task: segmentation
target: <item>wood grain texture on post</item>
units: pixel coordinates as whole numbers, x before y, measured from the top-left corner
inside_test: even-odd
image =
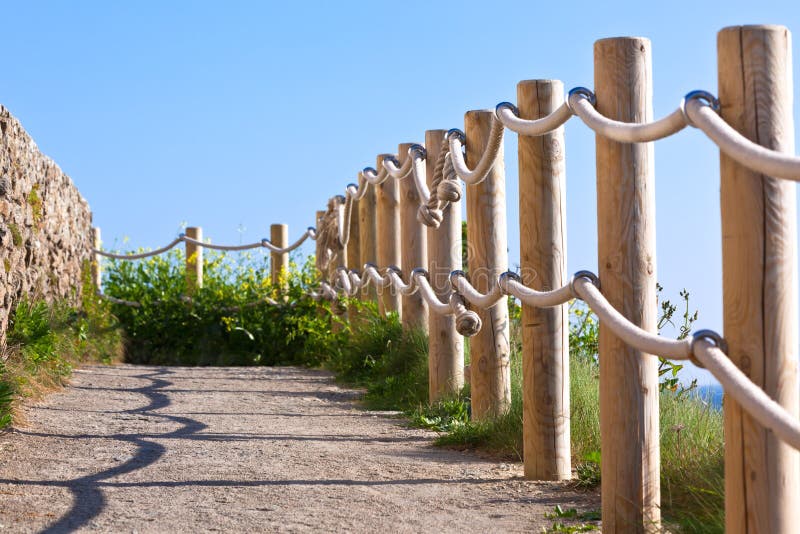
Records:
[[[196,290],[203,287],[203,247],[187,242],[185,244],[185,253],[186,269],[185,273],[186,279],[186,291],[188,296],[193,295]],[[202,227],[187,227],[185,233],[186,236],[197,241],[202,241]]]
[[[378,266],[382,272],[386,267],[393,266],[400,267],[401,261],[399,187],[396,179],[388,177],[383,183],[377,186],[377,203],[378,237],[377,244]],[[402,319],[402,302],[400,292],[392,285],[378,290],[380,305],[382,313],[397,312]],[[383,159],[392,154],[382,154],[377,157],[377,168],[381,169]]]
[[[92,253],[91,272],[92,282],[95,287],[92,289],[96,292],[101,291],[102,285],[102,271],[101,256],[96,253]],[[97,227],[92,227],[92,245],[95,250],[100,250],[102,246],[101,235],[101,230]]]
[[[376,200],[376,187],[365,182],[362,186],[368,188],[363,196],[357,203],[358,209],[357,213],[358,223],[358,234],[360,259],[356,265],[350,266],[361,271],[366,263],[378,263],[377,250],[377,223]],[[377,292],[374,284],[370,283],[366,287],[362,288],[361,297],[364,300],[368,300],[377,301]]]
[[[603,530],[610,533],[649,532],[657,529],[660,522],[660,480],[658,359],[630,347],[601,324],[599,336],[602,509]],[[653,143],[618,143],[596,135],[598,245],[598,263],[602,292],[614,308],[639,327],[653,333],[657,331],[654,150]],[[594,45],[595,86],[598,112],[614,120],[639,123],[652,121],[651,48],[649,39],[624,37],[599,40]]]
[[[289,271],[289,252],[270,252],[270,268],[271,280],[273,287],[278,287],[281,283],[281,275],[285,276]],[[270,227],[270,242],[274,245],[278,247],[284,248],[288,246],[288,225],[284,224],[272,224]]]
[[[545,309],[522,304],[523,427],[524,469],[526,478],[541,480],[567,480],[571,475],[568,304]],[[563,287],[569,280],[566,270],[566,184],[564,130],[563,126],[543,136],[518,136],[519,167],[520,271],[524,284],[541,292]],[[517,103],[522,119],[537,119],[550,114],[563,104],[564,86],[559,80],[532,80],[520,82],[517,87]]]
[[[501,146],[495,163],[484,181],[476,185],[466,186],[467,214],[468,264],[470,282],[480,291],[485,293],[496,284],[498,276],[508,268],[504,155]],[[486,419],[506,412],[510,405],[510,364],[509,322],[507,297],[503,297],[500,301],[489,309],[475,308],[483,324],[479,333],[470,339],[470,386],[473,420]],[[469,167],[474,167],[483,153],[487,144],[494,112],[485,110],[467,112],[465,116],[466,160]]]
[[[399,181],[400,214],[401,226],[401,268],[405,282],[410,282],[411,273],[414,268],[427,268],[427,231],[425,226],[417,220],[417,213],[419,206],[420,198],[413,176],[410,172],[409,175]],[[429,325],[428,306],[418,290],[414,294],[402,296],[402,324],[405,329],[419,328],[427,334]],[[411,143],[403,143],[398,146],[398,160],[401,165],[410,157],[408,153]]]
[[[431,311],[429,315],[429,399],[431,404],[443,396],[459,393],[464,384],[464,339],[456,330],[455,316],[443,316]],[[433,290],[441,301],[446,301],[450,294],[449,275],[452,270],[462,270],[461,240],[461,201],[450,205],[442,212],[442,221],[438,229],[428,227],[427,233],[428,269]],[[425,133],[427,184],[431,188],[435,168],[446,130],[430,130]]]
[[[797,360],[798,349],[796,187],[793,182],[757,174],[721,154],[721,198],[723,277],[723,323],[731,360],[758,386],[797,418],[798,412]],[[719,96],[722,118],[745,137],[765,147],[790,154],[794,152],[794,134],[792,106],[793,89],[790,32],[782,26],[740,26],[725,28],[718,35]],[[726,395],[724,404],[726,533],[788,533],[797,531],[800,520],[798,509],[800,466],[798,453],[749,416],[732,397]]]

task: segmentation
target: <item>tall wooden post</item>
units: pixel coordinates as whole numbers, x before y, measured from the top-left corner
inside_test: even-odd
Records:
[[[796,188],[793,182],[762,175],[747,169],[721,154],[721,198],[723,273],[723,322],[730,358],[751,380],[797,418],[798,412],[798,392],[797,371],[798,348]],[[790,32],[783,26],[738,26],[723,29],[718,35],[719,96],[722,117],[747,138],[770,149],[792,154],[794,150],[792,58]],[[724,404],[726,533],[796,533],[800,520],[800,465],[798,453],[757,422],[731,397],[726,394]]]
[[[92,253],[91,274],[92,282],[94,286],[93,290],[99,293],[102,289],[102,273],[101,256],[96,253]],[[92,227],[92,245],[94,250],[100,250],[102,245],[101,236],[101,231],[99,227]]]
[[[288,252],[270,252],[270,266],[271,282],[274,288],[281,285],[281,275],[285,276],[289,269],[289,256]],[[270,240],[272,244],[278,247],[284,248],[288,246],[288,225],[284,224],[272,224],[270,227]]]
[[[429,315],[429,399],[431,403],[446,395],[458,393],[464,385],[464,338],[456,331],[456,322],[454,316],[443,316],[431,311]],[[427,245],[430,281],[434,291],[441,300],[446,301],[451,290],[448,281],[450,272],[462,269],[461,242],[461,202],[450,204],[443,212],[442,221],[438,229],[428,228]],[[443,139],[446,134],[446,130],[430,130],[425,132],[427,183],[431,186],[437,159],[440,153]]]
[[[360,232],[359,223],[358,201],[353,199],[351,206],[349,232],[349,236],[346,248],[346,261],[345,265],[350,269],[360,270],[364,266],[360,262],[361,258],[360,247],[360,240],[359,236]],[[355,324],[359,311],[355,306],[348,306],[348,320],[351,326]]]
[[[497,283],[497,276],[508,269],[504,156],[502,146],[495,163],[485,180],[479,184],[466,187],[467,203],[467,231],[469,251],[469,281],[480,291],[485,293]],[[474,420],[484,419],[504,413],[510,406],[510,364],[509,322],[507,298],[504,297],[489,309],[475,308],[484,326],[470,341],[470,379],[472,415]],[[487,145],[494,111],[468,111],[465,116],[466,154],[467,165],[475,166]]]
[[[396,179],[389,177],[377,187],[377,206],[378,232],[377,251],[379,268],[384,269],[389,266],[395,266],[400,267],[401,261],[399,189]],[[396,312],[402,317],[402,309],[401,295],[392,285],[378,290],[380,298],[380,305],[382,313]],[[377,168],[381,169],[383,160],[388,154],[382,154],[377,157]]]
[[[541,480],[565,480],[571,477],[568,308],[566,304],[558,307],[542,308],[522,305],[523,424],[524,468],[526,478]],[[564,286],[569,281],[566,269],[566,185],[564,127],[539,137],[519,136],[518,147],[519,160],[520,274],[525,284],[543,292]],[[517,87],[517,101],[521,118],[538,119],[551,113],[563,104],[563,82],[556,80],[532,80],[520,82]]]
[[[365,182],[362,186],[368,188],[358,203],[358,235],[360,259],[357,264],[350,267],[361,270],[366,263],[373,263],[377,264],[378,260],[377,253],[377,223],[376,200],[376,187],[368,184]],[[365,300],[377,301],[377,292],[374,285],[371,283],[362,290],[361,298]]]
[[[612,533],[654,531],[660,523],[660,485],[658,361],[656,357],[631,348],[601,324],[599,333],[602,506],[603,530]],[[603,294],[615,308],[636,325],[651,332],[656,332],[657,309],[656,292],[654,151],[652,143],[624,144],[596,135],[598,244],[598,262]],[[651,45],[648,39],[624,37],[599,40],[594,45],[595,84],[598,112],[612,119],[627,122],[647,122],[652,120]]]
[[[191,296],[199,289],[203,287],[203,247],[187,242],[185,244],[185,253],[186,269],[185,273],[186,279],[186,288],[187,296]],[[202,227],[187,227],[185,234],[188,237],[197,241],[202,241]]]
[[[401,269],[406,282],[410,281],[412,270],[416,268],[427,268],[427,232],[425,226],[417,220],[417,212],[419,208],[420,198],[413,176],[410,174],[399,181],[400,212],[401,228]],[[427,334],[429,324],[428,307],[420,292],[409,295],[402,296],[402,324],[405,329],[420,328]],[[408,153],[411,143],[403,143],[398,146],[398,160],[401,165],[410,157]]]
[[[318,236],[322,229],[322,221],[325,215],[326,211],[322,210],[317,210],[315,213],[315,225]],[[319,259],[325,252],[322,247],[321,239],[320,241],[319,237],[315,242],[315,256],[317,259],[317,265],[319,265]],[[329,273],[321,271],[318,267],[317,269],[321,280],[328,282],[327,275]]]

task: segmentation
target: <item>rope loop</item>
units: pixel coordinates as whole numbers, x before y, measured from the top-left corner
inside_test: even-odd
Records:
[[[495,108],[495,114],[499,121],[500,111],[505,108],[509,109],[516,117],[519,117],[520,115],[519,109],[512,103],[503,101],[497,104]]]
[[[445,139],[449,142],[454,136],[462,145],[466,143],[466,137],[463,131],[457,128],[453,128],[448,131],[445,137]]]
[[[499,274],[497,283],[503,293],[507,295],[511,295],[507,283],[508,280],[513,280],[521,284],[523,283],[520,275],[512,271],[507,271]]]
[[[457,284],[456,279],[462,277],[467,278],[466,273],[462,270],[453,270],[449,275],[449,280],[452,287],[457,291]]]
[[[683,114],[686,123],[693,127],[697,127],[690,118],[686,110],[686,105],[689,101],[696,100],[700,101],[709,107],[717,113],[719,113],[721,104],[718,98],[708,91],[702,90],[693,90],[685,95],[680,104],[680,109]]]
[[[692,363],[701,368],[706,368],[695,356],[695,346],[697,341],[702,339],[712,344],[727,355],[729,347],[726,340],[717,332],[709,329],[702,329],[693,333],[691,337],[689,358]]]
[[[574,284],[577,279],[584,278],[590,281],[596,288],[601,289],[600,281],[596,274],[590,271],[586,270],[580,270],[575,273],[571,278],[569,284],[571,294],[576,298],[581,299],[580,295],[576,292]]]
[[[423,159],[427,159],[427,152],[424,146],[419,144],[415,143],[409,147],[408,152],[409,157],[412,158],[417,157]]]
[[[594,108],[596,105],[596,96],[593,91],[585,87],[577,86],[579,87],[572,88],[568,93],[567,104],[571,111],[575,114],[574,110],[572,108],[571,101],[573,96],[586,99]]]

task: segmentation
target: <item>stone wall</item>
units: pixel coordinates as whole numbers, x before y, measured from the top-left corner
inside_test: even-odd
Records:
[[[75,303],[80,299],[82,270],[85,261],[91,258],[91,230],[92,216],[88,204],[71,181],[51,159],[41,153],[35,143],[17,120],[4,107],[0,105],[0,265],[0,342],[4,341],[10,312],[23,295],[50,300],[57,298],[66,298]]]

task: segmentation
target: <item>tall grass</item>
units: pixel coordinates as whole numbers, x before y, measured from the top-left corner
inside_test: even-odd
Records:
[[[84,268],[84,291],[80,308],[74,308],[65,301],[47,302],[40,300],[24,299],[18,303],[10,318],[6,349],[0,360],[0,429],[12,423],[15,404],[21,398],[38,396],[44,392],[59,386],[69,377],[74,365],[87,361],[104,362],[108,363],[120,359],[122,352],[122,337],[121,330],[107,303],[97,298],[93,292],[88,268]]]

